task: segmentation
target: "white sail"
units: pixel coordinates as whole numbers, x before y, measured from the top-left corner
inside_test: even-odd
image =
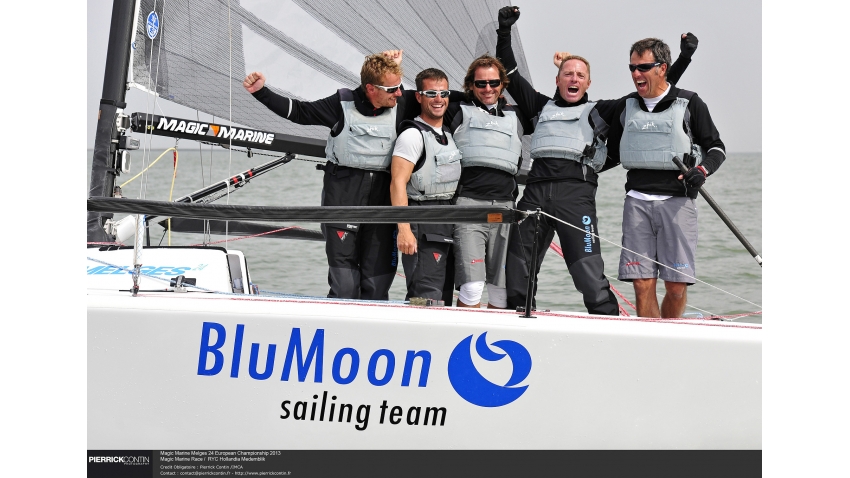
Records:
[[[452,88],[461,89],[465,73],[472,60],[484,53],[495,54],[498,2],[482,0],[463,2],[414,2],[403,6],[374,1],[351,3],[339,0],[308,2],[297,0],[272,1],[264,0],[227,1],[173,0],[139,0],[132,61],[131,86],[158,94],[162,98],[243,125],[297,136],[324,140],[329,132],[326,127],[297,125],[274,114],[243,90],[241,83],[247,73],[260,70],[268,77],[267,86],[278,93],[297,99],[312,101],[331,95],[337,88],[357,86],[364,56],[389,49],[404,49],[404,85],[413,89],[415,75],[424,68],[436,67],[446,72]],[[513,43],[520,72],[530,79],[519,33],[514,26]],[[392,15],[373,15],[390,9]]]

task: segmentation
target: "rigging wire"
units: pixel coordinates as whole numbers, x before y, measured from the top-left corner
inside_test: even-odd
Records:
[[[155,112],[158,105],[159,96],[157,92],[159,86],[158,82],[161,60],[162,42],[165,32],[165,24],[160,23],[159,31],[157,36],[151,43],[151,58],[153,58],[154,41],[157,45],[156,60],[156,69],[152,76],[154,89],[150,90],[153,97],[153,105],[149,110],[147,107],[149,104],[149,96],[146,101],[146,114]],[[147,186],[147,176],[143,176],[140,186],[140,198],[146,198]],[[152,149],[151,144],[153,134],[148,135],[148,150]],[[149,79],[148,84],[150,87],[151,75],[150,69],[153,65],[149,65]],[[154,0],[154,11],[156,11],[158,0]]]
[[[229,46],[228,50],[229,54],[229,69],[227,81],[228,81],[229,103],[229,116],[228,120],[231,127],[233,126],[232,109],[232,95],[233,97],[232,88],[233,78],[232,69],[232,45],[233,41],[231,19],[231,5],[230,0],[228,0],[228,32]],[[232,177],[232,144],[233,138],[229,136],[229,154],[228,177]],[[227,240],[229,237],[229,221],[225,221],[225,248],[227,248]],[[227,190],[227,203],[229,206],[230,194],[230,187]]]
[[[150,96],[153,90],[151,90],[151,83],[153,76],[154,44],[156,39],[151,39],[150,46],[150,51],[148,56],[151,60],[148,65],[146,93],[145,98],[145,117],[148,118],[153,109],[150,103]],[[142,163],[144,167],[142,173],[148,169],[148,161],[150,156],[152,132],[149,128],[145,128],[143,135],[143,140]],[[140,182],[140,189],[139,196],[143,198],[143,189]],[[153,11],[156,11],[157,4],[157,0],[154,0]],[[143,177],[142,182],[145,181]]]
[[[762,309],[761,305],[743,298],[723,289],[684,273],[666,265],[658,262],[648,257],[626,248],[621,245],[606,239],[596,234],[562,220],[545,212],[540,211],[540,214],[549,217],[570,227],[609,243],[621,249],[625,250],[645,259],[661,266],[677,272],[682,275],[689,278],[743,301]],[[522,211],[530,216],[538,213],[537,211]]]
[[[614,287],[613,283],[614,281],[622,283],[627,283],[611,275],[605,274],[605,275],[609,280],[609,284],[612,291],[632,309],[636,311],[636,306],[622,293]],[[564,258],[562,248],[553,241],[550,244],[549,248],[552,250],[562,258]],[[686,303],[686,306],[712,316],[718,315],[714,313]],[[629,315],[622,306],[618,304],[621,309],[622,315]],[[657,298],[663,298],[663,294],[656,293]]]
[[[209,220],[204,220],[204,231],[205,229],[203,240],[206,244],[212,241],[212,233]],[[208,176],[208,180],[212,185],[212,179],[213,157],[213,146],[210,142],[209,153],[209,161]],[[212,123],[215,123],[215,115],[212,115]],[[203,169],[203,157],[201,157],[202,167]]]

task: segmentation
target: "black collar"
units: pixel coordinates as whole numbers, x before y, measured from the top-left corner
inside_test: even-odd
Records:
[[[360,86],[354,90],[354,105],[358,112],[365,116],[378,116],[390,108],[383,107],[375,108],[371,102],[367,98],[362,86]]]
[[[588,102],[588,96],[586,92],[578,101],[574,103],[570,103],[563,99],[558,88],[556,86],[556,91],[552,98],[556,105],[560,107],[569,107],[576,106],[584,104]]]
[[[497,116],[504,116],[503,111],[507,103],[507,102],[504,96],[500,96],[495,106]],[[477,106],[485,111],[489,112],[491,108],[485,105],[472,95],[471,103],[476,106]]]

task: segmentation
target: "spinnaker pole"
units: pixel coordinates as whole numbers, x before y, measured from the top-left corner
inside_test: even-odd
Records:
[[[112,197],[116,178],[122,167],[123,151],[134,148],[128,147],[129,141],[121,141],[124,132],[129,126],[129,118],[123,114],[125,102],[134,16],[136,8],[136,1],[114,0],[113,6],[102,93],[96,129],[90,180],[89,197]],[[111,242],[115,237],[104,230],[105,220],[112,217],[111,213],[88,212],[87,217],[87,242]]]
[[[752,256],[761,267],[762,265],[762,259],[759,253],[746,238],[705,189],[701,187],[698,189],[699,193],[708,203],[724,223]],[[688,169],[678,157],[674,157],[673,161],[684,175]]]

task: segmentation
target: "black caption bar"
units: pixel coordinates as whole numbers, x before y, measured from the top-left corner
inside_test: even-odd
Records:
[[[88,478],[120,477],[139,478],[179,476],[210,477],[274,476],[285,477],[430,477],[511,477],[570,476],[614,477],[631,476],[674,477],[761,476],[762,458],[761,450],[547,450],[268,450],[192,450],[116,451],[88,450]]]

